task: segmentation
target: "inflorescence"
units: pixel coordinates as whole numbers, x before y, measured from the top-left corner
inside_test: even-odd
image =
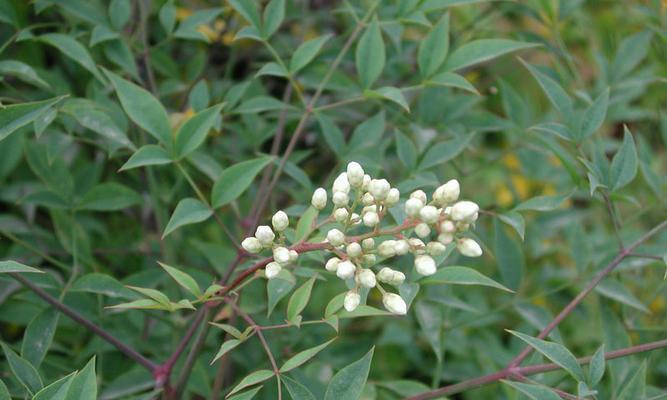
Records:
[[[334,208],[326,221],[339,224],[340,228],[329,229],[324,240],[329,245],[324,250],[334,254],[325,263],[324,268],[346,282],[351,289],[344,296],[344,308],[348,311],[354,311],[361,302],[360,290],[376,288],[381,292],[383,305],[389,312],[402,315],[407,312],[407,305],[400,295],[386,291],[381,284],[399,287],[406,279],[404,272],[382,265],[394,257],[412,254],[414,258],[414,268],[417,274],[427,276],[435,274],[437,269],[436,257],[444,255],[448,250],[448,246],[455,246],[462,255],[470,257],[482,256],[482,249],[475,240],[464,235],[477,220],[479,208],[476,203],[464,200],[459,202],[460,189],[459,182],[453,178],[433,191],[430,202],[424,190],[414,190],[404,204],[405,218],[402,224],[382,230],[381,225],[389,210],[400,202],[400,192],[385,179],[372,179],[358,162],[349,162],[346,172],[340,173],[333,183],[331,200]],[[243,239],[242,246],[248,253],[258,253],[264,250],[272,250],[272,261],[265,266],[265,276],[269,279],[276,277],[284,266],[294,263],[298,257],[297,251],[286,246],[283,233],[289,225],[289,218],[285,212],[277,211],[272,218],[272,228],[266,225],[258,227],[254,236]],[[328,192],[323,188],[318,188],[313,193],[311,205],[320,212],[328,205]],[[359,227],[367,232],[353,236],[345,233]],[[278,242],[274,231],[279,234]]]

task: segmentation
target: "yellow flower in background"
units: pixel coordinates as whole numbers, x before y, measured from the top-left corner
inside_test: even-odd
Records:
[[[177,7],[176,12],[176,20],[181,21],[192,15],[193,11],[189,8],[183,7]]]

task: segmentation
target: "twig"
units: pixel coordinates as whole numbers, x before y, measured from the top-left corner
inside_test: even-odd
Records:
[[[181,397],[184,391],[191,372],[198,355],[205,342],[208,332],[210,328],[210,324],[206,323],[201,328],[197,336],[185,361],[175,387],[175,400],[179,400]],[[210,313],[209,307],[204,307],[203,320],[207,320]],[[193,324],[194,327],[202,324]]]

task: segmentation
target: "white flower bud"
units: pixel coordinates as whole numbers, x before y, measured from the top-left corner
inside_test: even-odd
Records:
[[[391,207],[398,203],[400,199],[400,193],[398,189],[396,188],[391,188],[389,191],[385,200],[385,205],[387,205],[387,207]]]
[[[440,242],[434,241],[433,242],[429,242],[426,246],[426,250],[428,254],[435,257],[444,254],[446,251],[446,246]]]
[[[360,218],[359,214],[355,213],[352,213],[350,217],[350,219],[351,223],[355,224],[359,224],[361,222],[361,218]]]
[[[335,247],[339,246],[344,244],[345,239],[345,235],[339,230],[334,228],[334,229],[329,230],[327,234],[327,239],[330,244]]]
[[[415,258],[414,265],[417,272],[418,273],[425,276],[433,275],[436,271],[436,265],[434,260],[431,256],[425,255],[420,255]]]
[[[372,179],[369,184],[368,190],[375,199],[380,201],[384,200],[387,196],[391,188],[389,182],[385,179]]]
[[[289,263],[290,258],[289,251],[287,248],[283,247],[277,247],[273,249],[273,255],[274,261],[275,261],[282,265]]]
[[[265,270],[265,275],[267,279],[271,279],[277,276],[280,272],[282,268],[280,264],[276,262],[271,262],[266,265]]]
[[[450,213],[451,217],[454,221],[473,222],[475,217],[479,210],[479,206],[475,203],[470,201],[459,201],[453,205]]]
[[[320,187],[316,189],[313,193],[311,201],[311,205],[317,210],[321,210],[325,208],[327,203],[327,193],[325,189]]]
[[[333,192],[340,192],[349,193],[350,189],[350,184],[347,177],[347,173],[343,172],[334,180],[333,187],[332,185]]]
[[[430,205],[428,205],[421,208],[419,212],[419,216],[422,221],[428,224],[433,224],[437,222],[439,218],[440,214],[437,208]]]
[[[444,245],[447,245],[453,242],[454,237],[452,233],[444,232],[439,235],[438,236],[437,240]]]
[[[257,238],[253,237],[247,237],[242,241],[241,245],[243,249],[250,253],[256,253],[260,252],[262,248],[262,244],[261,243]]]
[[[407,241],[405,240],[396,240],[394,246],[394,250],[397,256],[398,255],[404,255],[408,253],[410,249],[410,247]]]
[[[363,178],[363,181],[361,189],[367,192],[371,179],[370,175],[366,174],[365,174]]]
[[[415,232],[419,237],[424,238],[428,237],[430,235],[431,231],[430,227],[425,223],[419,223],[415,228]]]
[[[372,288],[376,286],[376,277],[372,270],[368,269],[362,269],[358,276],[358,280],[361,285],[368,288]]]
[[[447,221],[443,221],[440,225],[440,230],[444,233],[453,233],[456,231],[456,227],[454,223],[452,221],[446,220]]]
[[[370,206],[365,206],[362,210],[361,214],[363,215],[368,212],[377,212],[377,208],[376,205],[368,205]]]
[[[341,261],[338,257],[333,257],[328,260],[325,264],[325,268],[327,271],[334,272],[337,270],[338,266]]]
[[[426,204],[427,202],[427,198],[426,193],[422,190],[415,190],[410,194],[410,198],[420,199],[419,200],[423,203],[421,204]]]
[[[389,311],[394,314],[401,315],[405,315],[407,312],[407,306],[405,302],[399,295],[392,293],[385,293],[383,296],[383,304],[385,308]]]
[[[388,267],[383,267],[377,275],[377,280],[382,281],[380,282],[386,283],[397,286],[403,283],[405,279],[405,275],[402,272],[394,270]]]
[[[332,196],[332,200],[333,204],[337,207],[343,207],[347,206],[349,200],[348,195],[347,193],[338,191],[335,191]]]
[[[423,241],[417,238],[412,238],[408,239],[408,241],[409,246],[414,250],[420,250],[424,249],[425,245]]]
[[[395,249],[396,241],[394,240],[387,240],[383,242],[378,246],[378,253],[381,257],[385,257],[386,258],[394,256],[396,254]]]
[[[366,250],[372,250],[375,246],[375,242],[373,238],[367,238],[363,240],[361,244],[363,249]]]
[[[337,276],[342,279],[346,279],[350,278],[354,276],[356,270],[356,266],[350,261],[349,260],[345,260],[338,263],[338,266],[336,272]]]
[[[288,217],[286,213],[282,211],[278,211],[273,215],[272,219],[272,223],[273,227],[276,231],[281,232],[285,230],[288,226],[289,225],[289,221]]]
[[[363,215],[363,224],[369,227],[375,227],[379,222],[379,215],[375,212],[368,212]]]
[[[364,254],[362,257],[362,263],[366,265],[374,265],[376,262],[376,256],[373,254]]]
[[[298,258],[298,252],[294,250],[289,250],[289,262],[294,263]]]
[[[359,163],[353,161],[353,162],[348,163],[347,168],[347,178],[351,186],[357,188],[361,187],[363,185],[364,171]]]
[[[406,214],[410,217],[415,217],[419,214],[420,210],[424,207],[424,203],[419,199],[415,198],[411,198],[406,201],[405,206],[405,210]]]
[[[452,203],[458,199],[460,192],[460,188],[459,183],[456,179],[452,179],[447,182],[436,189],[433,195],[433,198],[436,203],[441,206]]]
[[[375,199],[373,197],[370,193],[366,192],[367,193],[364,193],[361,199],[363,205],[365,206],[369,206],[374,204],[375,203]]]
[[[457,231],[463,232],[466,231],[470,228],[470,224],[469,223],[459,222],[455,225]],[[476,215],[475,213],[475,219],[476,217],[477,213]]]
[[[336,221],[340,223],[347,221],[349,214],[348,210],[345,208],[337,208],[334,212],[333,214]]]
[[[270,227],[265,225],[262,225],[257,227],[255,234],[255,236],[263,246],[270,246],[275,238],[275,234]]]
[[[472,239],[468,238],[463,238],[457,242],[457,248],[460,253],[465,256],[470,257],[478,257],[482,255],[482,250],[480,246],[477,242]]]
[[[360,295],[355,291],[351,290],[346,293],[346,294],[344,298],[344,307],[346,311],[351,312],[355,310],[358,306],[360,303],[360,299],[361,301]]]
[[[351,242],[353,243],[348,244],[346,248],[346,253],[351,257],[357,257],[361,255],[362,253],[362,249],[360,244],[356,242]]]

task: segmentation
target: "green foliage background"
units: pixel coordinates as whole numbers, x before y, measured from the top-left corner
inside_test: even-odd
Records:
[[[242,338],[225,358],[210,365],[221,344],[249,327],[230,307],[208,307],[206,318],[238,328],[205,328],[177,360],[165,392],[159,371],[150,371],[41,300],[33,288],[41,289],[160,366],[170,357],[197,316],[194,286],[204,290],[229,272],[246,231],[282,208],[290,215],[292,229],[306,212],[314,188],[327,187],[352,159],[375,176],[386,177],[405,194],[420,187],[430,193],[441,183],[457,177],[464,197],[476,201],[484,211],[474,231],[486,254],[478,260],[452,254],[442,265],[471,267],[516,292],[510,293],[483,286],[446,284],[422,285],[405,317],[350,315],[295,327],[295,314],[307,321],[320,321],[330,300],[346,290],[344,284],[323,272],[324,254],[314,253],[301,257],[297,268],[270,283],[258,275],[239,291],[239,307],[261,325],[293,324],[264,332],[279,366],[299,352],[333,340],[306,363],[280,376],[284,398],[399,399],[502,369],[531,339],[509,330],[535,336],[619,253],[618,265],[546,339],[561,344],[545,355],[531,354],[523,365],[554,361],[570,367],[529,378],[543,386],[495,383],[451,398],[517,398],[551,386],[584,398],[631,399],[664,397],[667,362],[664,349],[603,363],[600,353],[585,374],[570,364],[569,352],[579,356],[665,339],[665,233],[659,230],[630,251],[624,249],[667,217],[666,143],[667,3],[658,0],[608,1],[556,0],[507,1],[441,0],[345,1],[173,1],[0,0],[0,259],[0,275],[0,329],[4,358],[0,358],[0,398],[28,398],[59,379],[41,398],[141,399],[182,394],[187,398],[221,398],[248,375],[251,380],[239,398],[278,399],[276,380],[258,338]],[[306,282],[315,283],[304,310],[289,310],[289,296]],[[155,289],[136,311],[108,307],[144,297],[125,286]],[[194,278],[195,286],[176,283],[157,261],[170,265]],[[409,272],[413,261],[407,256],[391,266]],[[415,285],[400,290],[406,299],[414,296]],[[244,259],[235,274],[258,260]],[[24,264],[46,273],[26,273]],[[248,374],[269,368],[266,377]]]

